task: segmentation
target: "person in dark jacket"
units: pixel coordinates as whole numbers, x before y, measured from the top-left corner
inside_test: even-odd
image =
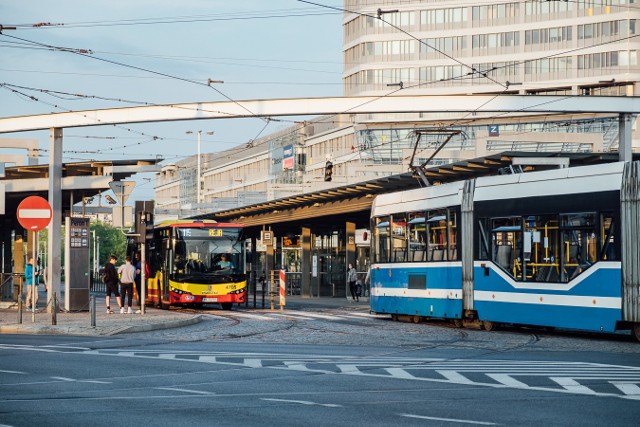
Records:
[[[357,274],[356,270],[351,263],[349,263],[347,273],[347,279],[352,297],[352,301],[356,301],[355,302],[359,301],[359,297],[357,293],[356,287],[357,281]]]
[[[118,276],[117,272],[115,268],[115,264],[117,261],[117,257],[111,254],[109,262],[105,266],[103,274],[104,276],[103,280],[106,285],[106,310],[108,314],[114,314],[110,307],[110,298],[112,292],[115,295],[118,305],[121,311],[123,307],[118,289]]]

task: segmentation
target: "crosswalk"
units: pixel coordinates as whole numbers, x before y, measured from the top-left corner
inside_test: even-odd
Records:
[[[174,351],[151,350],[91,349],[78,347],[48,346],[45,351],[54,352],[117,357],[171,360],[181,363],[199,363],[228,365],[256,369],[276,369],[319,374],[385,378],[394,381],[419,381],[458,384],[467,386],[516,389],[640,400],[640,367],[582,362],[558,361],[544,361],[447,359],[437,358],[378,356],[367,357],[327,354],[303,354],[252,352],[236,352]],[[42,347],[23,345],[19,346],[3,344],[0,349],[18,349],[26,351],[43,351]],[[0,375],[11,375],[12,371],[0,371]],[[14,374],[25,375],[23,371]]]
[[[281,369],[321,374],[381,377],[396,380],[425,381],[497,388],[507,388],[630,399],[640,400],[640,367],[579,362],[551,361],[471,360],[450,360],[433,358],[373,357],[368,358],[317,354],[301,355],[270,353],[234,353],[218,352],[208,353],[176,352],[93,350],[86,353],[128,357],[145,357],[259,368]]]

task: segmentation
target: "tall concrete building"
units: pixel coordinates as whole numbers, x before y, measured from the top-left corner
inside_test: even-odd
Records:
[[[639,77],[637,52],[640,45],[636,21],[640,16],[640,4],[633,0],[513,1],[460,0],[346,0],[344,24],[344,95],[377,95],[390,92],[390,84],[403,83],[403,90],[434,94],[496,93],[596,95],[637,95],[636,83]]]
[[[344,96],[367,95],[384,96],[415,93],[437,95],[475,94],[516,94],[597,96],[601,95],[636,96],[640,72],[637,55],[640,44],[636,21],[640,16],[640,5],[633,0],[524,1],[453,0],[345,0],[343,26]],[[453,114],[345,115],[322,117],[242,145],[226,152],[202,155],[202,175],[195,178],[196,156],[163,168],[156,181],[156,205],[168,217],[184,217],[231,208],[362,181],[407,171],[410,165],[429,161],[434,165],[510,150],[575,152],[614,151],[618,149],[618,118],[610,116],[562,116],[531,118],[478,116],[460,123]],[[327,159],[333,163],[332,182],[323,181]],[[452,130],[459,131],[435,157],[431,157]],[[423,136],[415,151],[417,129],[437,130]],[[203,203],[195,203],[195,192],[200,184]],[[633,140],[640,140],[634,129]]]

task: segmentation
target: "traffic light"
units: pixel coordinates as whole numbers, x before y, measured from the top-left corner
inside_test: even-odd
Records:
[[[149,212],[144,211],[136,212],[136,234],[138,234],[137,239],[138,243],[143,243],[153,238],[153,231],[154,225],[153,214]]]
[[[327,160],[325,167],[324,181],[328,181],[327,182],[332,180],[332,172],[333,166],[332,162]]]

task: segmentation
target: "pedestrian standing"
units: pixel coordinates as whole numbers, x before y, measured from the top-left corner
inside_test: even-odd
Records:
[[[104,268],[103,275],[103,281],[106,285],[106,310],[108,314],[114,314],[110,307],[110,297],[112,293],[115,295],[117,302],[121,312],[123,312],[123,306],[121,302],[121,298],[118,289],[118,276],[117,272],[115,268],[115,263],[117,262],[117,258],[115,255],[111,255],[108,263],[106,263]]]
[[[122,302],[122,306],[120,310],[120,314],[133,314],[132,304],[133,296],[133,286],[136,274],[136,268],[132,265],[130,256],[126,256],[125,263],[118,268],[118,274],[120,278],[120,291]],[[125,306],[125,296],[127,300],[127,304],[128,310]]]
[[[135,284],[137,296],[137,305],[140,309],[142,304],[141,299],[142,298],[141,291],[141,264],[140,253],[135,253],[135,261],[134,265],[135,269]]]
[[[34,261],[33,257],[29,257],[27,265],[25,267],[25,282],[27,286],[26,297],[26,301],[27,311],[31,311],[33,305],[37,305],[38,299],[38,277],[39,273],[35,267],[34,269]],[[37,308],[33,311],[37,312]]]
[[[356,287],[357,285],[357,273],[355,269],[351,263],[349,263],[347,273],[347,280],[349,284],[349,288],[352,296],[352,300],[357,302],[359,300]]]

